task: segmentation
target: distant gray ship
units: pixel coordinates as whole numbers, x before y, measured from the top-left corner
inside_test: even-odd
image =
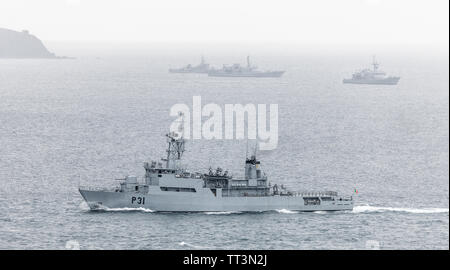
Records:
[[[205,62],[203,55],[201,58],[201,63],[195,66],[193,66],[190,64],[180,68],[170,69],[169,70],[170,73],[208,73],[210,69],[210,65],[206,63]]]
[[[185,149],[185,140],[177,133],[166,134],[168,143],[167,156],[164,160],[165,164],[154,161],[144,164],[145,174],[143,181],[138,181],[136,176],[127,176],[118,187],[111,189],[79,188],[80,193],[91,209],[124,208],[146,208],[154,211],[183,212],[235,212],[285,210],[308,211],[326,211],[353,210],[353,197],[339,197],[337,193],[332,191],[318,192],[309,192],[301,193],[289,191],[284,187],[270,184],[267,177],[261,168],[261,163],[256,158],[256,153],[245,160],[245,173],[243,178],[235,179],[219,167],[214,171],[210,168],[208,173],[190,172],[182,168],[179,163]]]
[[[376,61],[374,56],[372,66],[373,64],[373,70],[369,69],[365,69],[359,72],[354,73],[351,79],[344,79],[342,83],[359,84],[365,84],[388,85],[396,85],[400,79],[400,77],[387,76],[385,72],[378,70],[379,65]]]
[[[222,69],[212,69],[208,72],[208,76],[223,77],[281,77],[285,71],[264,71],[258,70],[256,66],[251,66],[249,56],[247,56],[247,65],[248,66],[244,67],[239,64],[234,64],[230,66],[224,65]]]

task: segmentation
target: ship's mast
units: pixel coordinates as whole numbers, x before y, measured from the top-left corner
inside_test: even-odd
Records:
[[[246,160],[248,157],[248,139],[247,137],[246,144]]]
[[[374,68],[374,71],[378,71],[377,70],[379,66],[379,64],[376,60],[375,54],[373,57],[373,63],[372,64]]]
[[[179,133],[175,132],[171,132],[167,134],[166,134],[168,146],[167,151],[166,149],[167,154],[167,158],[162,160],[166,161],[166,168],[176,169],[178,164],[177,165],[178,162],[181,158],[185,150],[185,140],[183,137],[184,130],[183,126],[184,120],[184,116],[181,112],[180,115],[180,121],[182,121],[180,126],[180,130]]]
[[[261,177],[261,173],[259,165],[261,163],[256,159],[257,147],[255,143],[255,147],[253,153],[249,159],[248,156],[248,143],[247,145],[247,149],[245,167],[245,179],[254,179],[259,178]]]

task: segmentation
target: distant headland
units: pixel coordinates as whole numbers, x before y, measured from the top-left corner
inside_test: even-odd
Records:
[[[61,56],[57,56],[46,48],[40,39],[30,34],[26,29],[20,32],[3,28],[0,28],[0,58],[40,58],[61,59],[65,59],[70,57]]]

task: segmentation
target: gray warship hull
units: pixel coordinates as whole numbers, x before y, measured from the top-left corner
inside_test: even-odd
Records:
[[[246,72],[238,73],[218,72],[208,72],[208,76],[215,77],[260,77],[258,78],[267,77],[281,77],[284,73],[284,71],[271,71],[269,72],[252,72],[244,73]]]
[[[348,84],[362,84],[381,85],[395,85],[399,82],[400,78],[398,77],[389,77],[391,78],[379,79],[345,79],[344,78],[343,83]]]
[[[91,209],[95,210],[125,208],[143,208],[161,212],[258,212],[278,210],[313,211],[328,211],[349,210],[353,209],[353,197],[339,197],[336,191],[313,192],[302,193],[289,191],[282,185],[270,184],[266,175],[261,168],[261,162],[256,159],[256,153],[245,160],[245,173],[243,178],[234,178],[219,167],[214,171],[210,167],[208,173],[192,172],[180,167],[179,162],[185,149],[185,139],[176,132],[166,134],[168,146],[167,151],[167,158],[161,159],[167,163],[164,167],[161,162],[153,161],[144,163],[145,175],[143,181],[138,181],[137,176],[126,176],[117,188],[109,189],[83,188],[79,186],[79,192]]]
[[[251,197],[228,197],[218,192],[214,195],[208,188],[200,189],[196,193],[186,192],[172,192],[162,191],[158,188],[151,188],[147,193],[143,193],[104,191],[99,191],[83,189],[79,190],[82,196],[92,210],[112,209],[123,208],[144,208],[159,212],[259,212],[279,210],[304,211],[332,211],[353,210],[353,200],[322,200],[322,199],[314,201],[314,204],[308,204],[309,199],[314,198],[322,198],[317,195],[306,196],[302,195],[296,196],[288,196],[278,195]]]

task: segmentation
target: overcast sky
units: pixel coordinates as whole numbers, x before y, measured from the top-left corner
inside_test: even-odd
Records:
[[[43,40],[52,41],[110,41],[133,42],[259,42],[263,41],[340,44],[355,43],[409,44],[427,44],[448,47],[449,33],[449,0],[298,0],[292,1],[276,0],[220,0],[165,0],[161,1],[133,0],[0,0],[0,27],[18,30],[27,29]]]

